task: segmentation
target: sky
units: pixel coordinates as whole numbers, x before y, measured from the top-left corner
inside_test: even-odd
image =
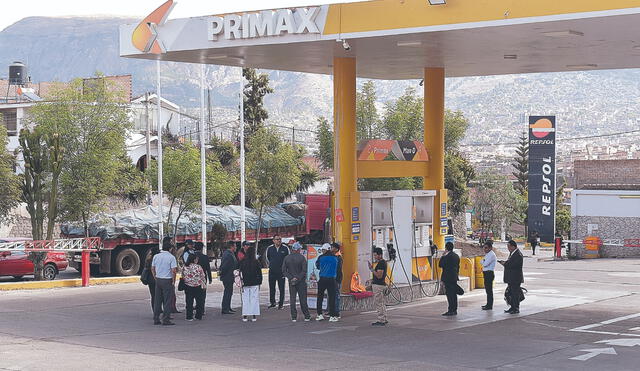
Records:
[[[144,17],[161,5],[165,0],[25,0],[21,1],[9,0],[0,0],[0,31],[25,17],[34,16],[70,16],[109,15],[135,17]],[[169,19],[243,11],[333,3],[348,2],[344,0],[177,0]]]

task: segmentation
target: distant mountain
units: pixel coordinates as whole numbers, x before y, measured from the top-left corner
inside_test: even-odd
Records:
[[[447,80],[447,108],[462,110],[472,123],[466,142],[492,143],[513,141],[525,127],[522,122],[524,113],[558,115],[559,135],[580,136],[640,128],[638,121],[640,114],[640,70],[622,70],[618,71],[605,71],[456,78]],[[138,21],[129,18],[80,17],[64,18],[28,17],[0,31],[0,77],[7,77],[9,64],[14,61],[25,62],[34,81],[70,80],[75,77],[88,77],[98,71],[108,74],[133,74],[134,95],[155,90],[155,63],[151,61],[119,58],[118,25]],[[330,76],[276,71],[269,71],[275,92],[266,99],[272,123],[313,129],[317,115],[331,116],[332,89]],[[195,65],[180,63],[163,63],[163,96],[183,106],[196,108],[199,104],[199,68]],[[229,116],[237,104],[238,68],[210,66],[207,71],[214,106],[227,109]],[[417,81],[376,81],[380,103],[384,103],[402,94],[406,87],[412,86],[420,90]]]

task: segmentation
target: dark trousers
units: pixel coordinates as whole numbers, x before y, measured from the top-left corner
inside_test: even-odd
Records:
[[[186,310],[186,319],[193,319],[193,309],[194,299],[196,304],[196,308],[195,318],[201,320],[204,309],[204,295],[205,291],[200,287],[195,287],[185,286]]]
[[[492,308],[494,299],[493,296],[493,283],[495,276],[494,271],[485,271],[483,272],[484,278],[484,285],[487,298],[486,305],[486,307],[491,308]]]
[[[340,298],[341,292],[341,286],[342,282],[336,280],[336,292],[335,307],[335,311],[338,316],[340,315],[340,311],[341,297]]]
[[[310,314],[307,302],[307,286],[306,282],[302,281],[297,283],[296,285],[289,285],[290,303],[290,308],[292,320],[297,318],[296,299],[297,297],[300,301],[300,307],[302,311],[305,318],[310,318]]]
[[[457,282],[444,282],[445,286],[446,295],[448,303],[448,312],[453,313],[457,312],[458,303],[457,294]]]
[[[285,279],[281,272],[271,272],[271,269],[269,272],[269,284],[270,304],[275,304],[276,283],[277,283],[279,292],[279,298],[278,305],[282,306],[284,302],[285,292]]]
[[[223,281],[224,290],[222,302],[222,311],[229,311],[231,308],[231,300],[233,293],[233,289],[234,281],[232,280],[227,280]]]
[[[316,308],[318,316],[323,313],[322,306],[324,298],[324,292],[327,291],[328,301],[327,307],[329,311],[329,316],[337,317],[337,314],[335,310],[336,284],[335,278],[331,277],[320,277],[318,282],[317,303]]]
[[[148,288],[150,293],[151,299],[151,308],[153,313],[155,301],[155,281],[153,282],[149,282],[148,284]]]
[[[171,308],[174,299],[175,299],[173,279],[168,279],[156,278],[155,290],[154,307],[154,321],[160,320],[160,314],[162,314],[162,321],[166,323],[169,322],[171,311],[169,310],[162,310],[162,308]]]
[[[521,283],[508,283],[508,288],[510,292],[510,296],[509,300],[512,309],[519,310],[521,291]]]
[[[532,251],[532,255],[535,255],[535,251],[537,246],[537,242],[535,243],[531,243]]]

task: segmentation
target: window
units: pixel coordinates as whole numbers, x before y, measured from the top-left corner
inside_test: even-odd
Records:
[[[7,132],[8,136],[16,136],[18,135],[17,128],[17,116],[16,111],[6,111],[1,113],[5,127],[7,128]]]

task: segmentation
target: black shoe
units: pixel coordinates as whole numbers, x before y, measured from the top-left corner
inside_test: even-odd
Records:
[[[278,310],[284,309],[283,308],[283,304],[279,304],[278,306]]]
[[[234,314],[234,313],[228,310],[224,310],[221,312],[224,316],[224,314]]]
[[[492,307],[488,306],[487,307],[486,305],[481,307],[482,309],[483,310],[492,310]]]
[[[275,303],[271,303],[268,307],[268,308],[272,308],[276,307],[276,304]]]
[[[227,310],[232,313],[235,313],[236,311],[232,309]]]
[[[163,327],[164,326],[169,326],[174,325],[176,324],[170,321],[166,321],[168,322],[162,322]]]
[[[154,325],[161,325],[161,322],[158,320],[154,320]]]
[[[457,312],[446,312],[441,315],[443,316],[452,316],[457,315]]]
[[[385,326],[387,322],[384,322],[378,321],[371,324],[373,326]]]
[[[509,308],[505,310],[504,309],[504,313],[510,313],[513,309],[514,308]]]
[[[516,314],[520,313],[518,309],[513,309],[508,312],[510,314]]]

